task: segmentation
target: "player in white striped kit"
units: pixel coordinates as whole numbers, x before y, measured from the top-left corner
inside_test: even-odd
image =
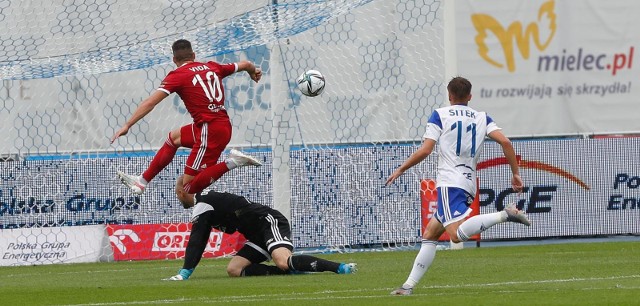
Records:
[[[477,111],[469,107],[468,103],[471,99],[471,83],[463,77],[454,77],[447,86],[449,100],[451,105],[434,110],[428,121],[427,128],[422,146],[391,174],[386,183],[388,185],[410,168],[419,163],[432,153],[437,141],[439,158],[437,172],[437,180],[438,208],[423,234],[421,247],[408,278],[401,287],[391,292],[392,295],[411,295],[414,287],[431,265],[436,253],[436,245],[440,236],[446,231],[454,243],[462,242],[494,225],[505,222],[516,222],[529,226],[530,222],[524,212],[517,209],[514,204],[509,205],[502,211],[494,213],[477,215],[465,220],[472,210],[469,206],[476,193],[476,167],[480,151],[486,136],[500,144],[513,174],[511,181],[512,187],[516,192],[522,192],[523,182],[519,174],[519,168],[514,149],[510,141],[492,119],[484,112]]]

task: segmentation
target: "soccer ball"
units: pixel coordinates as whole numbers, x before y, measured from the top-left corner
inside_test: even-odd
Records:
[[[306,96],[313,97],[320,95],[323,91],[325,87],[325,79],[323,75],[319,71],[313,70],[308,70],[302,74],[297,78],[297,82],[299,90]]]

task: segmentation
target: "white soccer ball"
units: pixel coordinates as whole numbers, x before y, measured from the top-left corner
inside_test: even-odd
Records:
[[[298,87],[301,92],[306,96],[313,97],[320,95],[323,91],[325,87],[325,79],[323,75],[319,71],[315,70],[308,70],[299,76],[297,80]]]

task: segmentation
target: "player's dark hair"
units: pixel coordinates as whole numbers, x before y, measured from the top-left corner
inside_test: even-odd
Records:
[[[448,84],[447,88],[450,94],[452,95],[456,102],[466,102],[467,97],[471,94],[472,85],[469,80],[463,77],[458,76],[451,79],[451,80]]]
[[[172,44],[172,47],[173,55],[176,61],[181,62],[194,59],[194,53],[192,49],[191,43],[188,40],[184,39],[179,39]]]

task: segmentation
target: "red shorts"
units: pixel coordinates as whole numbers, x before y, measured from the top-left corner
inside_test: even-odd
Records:
[[[188,175],[195,176],[205,168],[215,165],[223,152],[230,141],[232,133],[232,127],[230,121],[214,121],[197,125],[193,123],[185,126],[181,127],[181,146],[191,148],[191,152],[187,159],[185,167],[184,173]]]

